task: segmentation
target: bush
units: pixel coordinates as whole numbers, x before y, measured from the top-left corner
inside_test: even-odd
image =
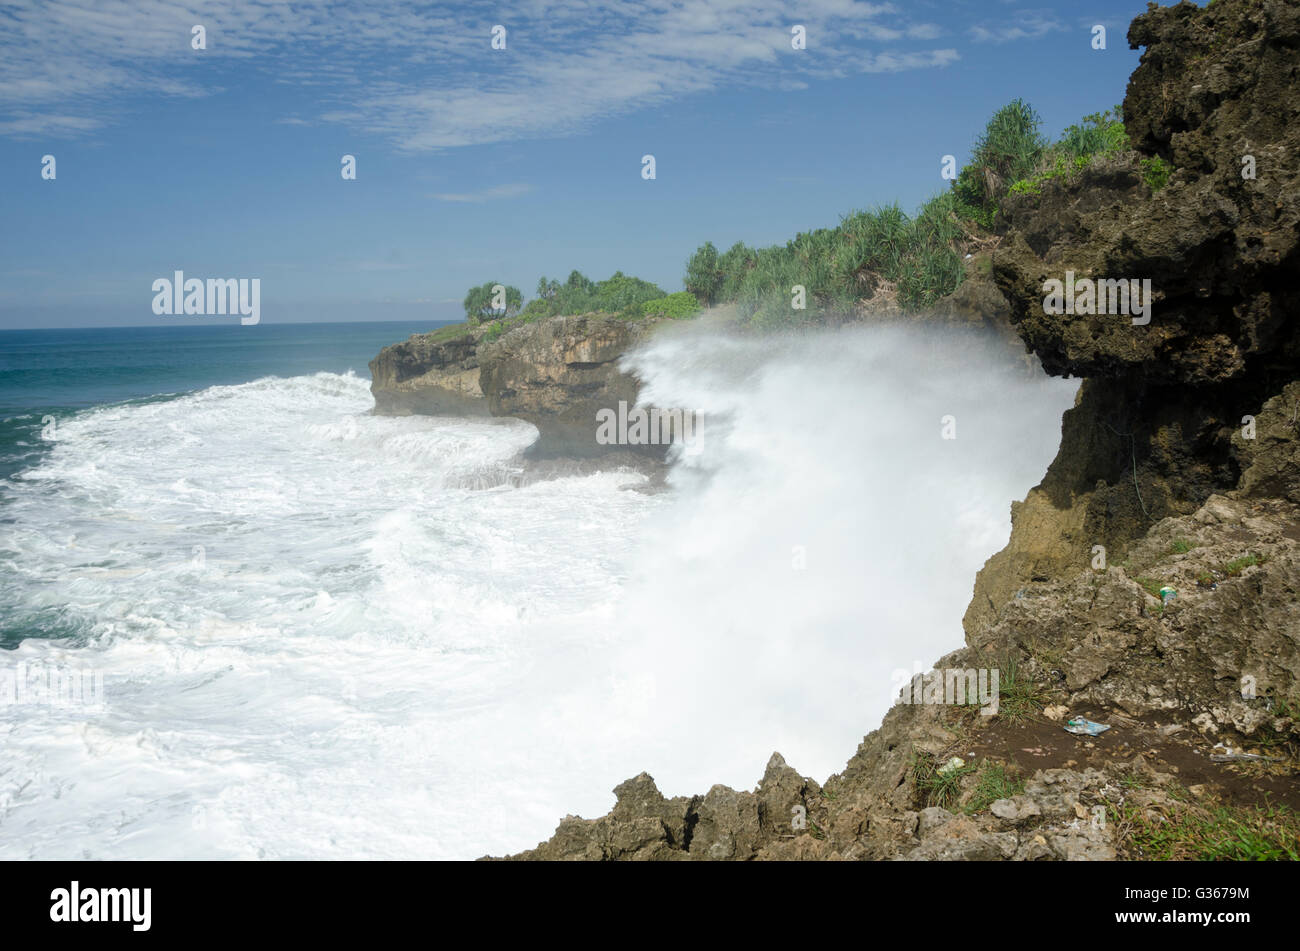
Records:
[[[563,284],[543,277],[539,280],[538,294],[523,310],[523,316],[531,320],[552,316],[601,312],[639,316],[644,302],[665,297],[665,291],[649,282],[617,272],[605,281],[596,282],[574,269]]]
[[[1037,112],[1021,99],[1016,99],[996,112],[975,144],[971,160],[961,171],[952,186],[959,214],[991,230],[1000,200],[1012,183],[1028,176],[1034,171],[1047,144],[1039,131],[1041,119]]]
[[[1127,150],[1131,147],[1127,133],[1122,121],[1122,109],[1117,105],[1110,110],[1085,116],[1081,124],[1068,126],[1053,148],[1073,158],[1088,158],[1100,154],[1112,154]]]
[[[1096,157],[1116,154],[1130,149],[1129,138],[1121,120],[1120,106],[1116,106],[1111,110],[1086,116],[1080,124],[1068,126],[1058,141],[1044,149],[1033,172],[1011,184],[1007,194],[1036,196],[1041,194],[1043,184],[1054,179],[1071,179]]]
[[[684,291],[646,302],[640,306],[644,316],[664,316],[674,319],[683,319],[695,316],[701,311],[701,306],[694,293]]]
[[[1174,167],[1157,156],[1141,160],[1140,165],[1142,169],[1144,181],[1153,192],[1158,191],[1167,185]]]
[[[843,216],[838,227],[800,233],[785,244],[754,250],[739,242],[715,260],[710,280],[718,301],[735,301],[742,315],[757,326],[770,327],[820,320],[827,309],[850,310],[857,301],[873,296],[883,281],[897,284],[899,302],[906,310],[927,307],[956,288],[964,271],[956,245],[965,232],[956,215],[956,201],[949,192],[929,200],[913,218],[895,204]],[[688,289],[691,274],[708,275],[711,243],[700,247],[688,268]],[[794,309],[795,286],[803,286],[805,310]]]
[[[701,245],[686,264],[685,289],[705,305],[733,301],[749,322],[767,327],[815,321],[832,308],[850,310],[857,302],[874,296],[883,284],[891,284],[904,311],[927,308],[956,289],[966,273],[962,258],[970,222],[991,231],[1007,193],[1038,194],[1045,180],[1073,176],[1096,156],[1129,149],[1129,141],[1117,108],[1085,117],[1079,124],[1069,126],[1053,145],[1040,134],[1041,118],[1027,103],[1018,98],[995,112],[974,144],[971,159],[948,190],[928,201],[911,217],[896,204],[845,214],[837,227],[799,233],[785,244],[755,250],[739,241],[721,255],[711,241]],[[1154,189],[1168,180],[1168,168],[1156,158],[1143,166]],[[794,307],[794,287],[803,286],[806,308],[798,311]]]

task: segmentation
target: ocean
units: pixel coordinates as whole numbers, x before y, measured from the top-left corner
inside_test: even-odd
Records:
[[[734,339],[682,332],[628,358],[654,403],[696,408],[704,421],[701,452],[675,455],[662,493],[638,470],[535,474],[519,456],[537,432],[521,420],[373,416],[366,363],[384,346],[431,325],[378,323],[263,325],[0,332],[0,858],[470,858],[531,848],[567,813],[604,814],[616,783],[647,769],[667,796],[704,792],[715,782],[752,787],[773,749],[819,781],[840,767],[893,701],[893,671],[931,662],[962,643],[961,620],[976,569],[1007,540],[1009,504],[1042,477],[1078,383],[1028,374],[982,339],[901,329],[845,330],[785,339]],[[6,681],[103,683],[95,704],[5,687]]]

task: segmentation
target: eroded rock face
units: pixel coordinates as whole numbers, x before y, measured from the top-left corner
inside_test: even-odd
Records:
[[[799,775],[774,752],[756,792],[739,792],[717,784],[704,796],[664,798],[650,776],[644,772],[615,788],[616,804],[609,814],[593,821],[567,816],[549,841],[511,858],[522,860],[742,860],[756,858],[765,847],[781,838],[795,839],[796,806],[806,811],[808,798],[821,792],[816,783]]]
[[[524,420],[537,426],[540,434],[528,454],[541,458],[588,458],[612,454],[662,459],[665,445],[603,445],[597,441],[597,412],[606,408],[617,414],[620,401],[630,409],[636,404],[640,382],[619,368],[619,359],[648,335],[656,320],[631,321],[603,315],[555,317],[515,327],[493,340],[490,335],[491,324],[466,330],[450,339],[439,333],[414,335],[405,342],[385,347],[370,364],[376,413],[383,415],[505,416]]]
[[[613,447],[597,443],[597,413],[604,408],[617,412],[620,401],[634,407],[640,384],[633,376],[620,370],[618,360],[650,331],[653,321],[629,321],[607,316],[558,316],[519,327],[480,347],[481,387],[493,416],[512,416],[535,424],[541,435],[531,451],[533,455],[587,457],[603,454]],[[626,446],[630,450],[661,456],[665,446]]]
[[[1020,652],[1037,665],[1029,671],[1050,682],[1049,668],[1060,670],[1068,705],[1097,704],[1120,708],[1130,715],[1175,712],[1186,723],[1208,713],[1214,730],[1234,730],[1246,738],[1271,722],[1268,698],[1300,697],[1300,507],[1282,500],[1248,500],[1216,495],[1191,516],[1163,520],[1128,552],[1126,564],[1082,569],[1066,579],[1038,585],[1005,606],[998,622],[971,638],[972,645],[1001,657]],[[1163,605],[1151,590],[1172,587],[1177,595]],[[1242,697],[1243,683],[1253,684],[1257,697],[1250,701]]]
[[[1173,162],[1170,184],[1153,192],[1136,158],[1118,158],[1086,169],[1076,182],[1049,181],[1040,197],[1022,196],[1008,202],[1009,233],[993,257],[994,277],[1011,304],[1011,323],[1050,373],[1085,377],[1077,405],[1064,418],[1061,449],[1042,484],[1013,509],[1012,541],[980,573],[965,621],[967,634],[995,620],[997,609],[1027,583],[1077,570],[1088,562],[1092,545],[1104,545],[1115,557],[1162,518],[1193,513],[1212,493],[1236,489],[1251,451],[1236,438],[1244,417],[1257,415],[1300,375],[1300,295],[1294,290],[1300,263],[1300,92],[1300,6],[1269,0],[1222,0],[1202,9],[1188,3],[1152,10],[1132,22],[1130,44],[1147,46],[1123,102],[1126,126],[1139,153]],[[1079,278],[1151,280],[1154,296],[1149,325],[1135,326],[1125,314],[1076,315],[1044,313],[1044,281],[1064,278],[1068,270]],[[1276,469],[1285,459],[1264,456],[1249,481],[1259,491],[1294,478]]]
[[[375,399],[375,413],[382,415],[433,415],[486,416],[490,413],[480,385],[480,369],[477,350],[482,330],[467,330],[463,335],[440,341],[435,334],[415,334],[404,342],[384,347],[369,364],[372,377],[371,391]]]

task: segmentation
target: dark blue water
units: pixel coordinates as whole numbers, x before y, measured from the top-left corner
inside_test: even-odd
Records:
[[[40,437],[49,416],[55,419],[95,405],[172,397],[216,385],[238,384],[269,376],[289,377],[321,372],[368,374],[367,364],[383,346],[443,325],[447,322],[357,322],[341,323],[142,327],[0,331],[0,480],[32,465],[49,444]]]

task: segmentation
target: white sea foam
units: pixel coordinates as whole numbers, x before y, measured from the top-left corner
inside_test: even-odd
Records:
[[[963,338],[936,345],[913,332],[874,330],[774,341],[664,340],[632,360],[656,403],[702,409],[707,425],[701,453],[677,461],[667,494],[626,491],[646,478],[627,471],[524,481],[516,455],[536,433],[524,422],[371,417],[367,380],[330,374],[216,387],[169,401],[89,410],[61,424],[54,449],[0,499],[7,537],[0,545],[0,607],[14,618],[78,632],[65,640],[30,638],[0,661],[102,670],[106,712],[28,705],[0,707],[0,857],[470,857],[531,847],[566,813],[601,814],[612,804],[611,786],[645,768],[669,795],[703,791],[714,782],[751,786],[773,748],[819,780],[841,765],[889,706],[890,671],[955,648],[975,569],[1006,540],[1008,504],[1042,476],[1076,384],[1011,376],[991,352]],[[957,416],[958,439],[941,441],[939,416]],[[807,568],[792,568],[793,546],[806,549]]]

